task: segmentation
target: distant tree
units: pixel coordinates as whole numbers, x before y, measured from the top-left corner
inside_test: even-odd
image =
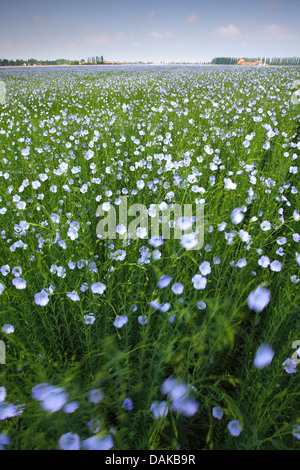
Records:
[[[300,57],[281,58],[279,57],[268,58],[264,57],[260,58],[254,57],[243,57],[243,58],[246,62],[250,62],[261,61],[268,64],[269,65],[275,66],[284,65],[300,65]],[[236,58],[228,57],[214,57],[211,62],[212,64],[225,65],[229,64],[233,65],[237,64],[238,60],[241,60]]]
[[[213,64],[224,65],[236,65],[239,59],[231,57],[217,57],[213,59],[211,63]]]

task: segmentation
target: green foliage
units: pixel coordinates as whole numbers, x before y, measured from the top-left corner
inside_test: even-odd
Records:
[[[6,402],[23,405],[22,413],[0,421],[0,433],[6,433],[11,439],[10,449],[57,449],[60,436],[69,432],[78,433],[82,442],[92,435],[88,423],[97,418],[101,422],[100,433],[113,435],[115,450],[164,449],[237,449],[242,450],[297,449],[298,441],[292,434],[292,426],[299,421],[299,372],[288,375],[281,364],[294,353],[292,342],[300,340],[299,299],[298,226],[299,194],[297,189],[299,174],[290,169],[299,165],[299,110],[291,102],[290,83],[299,76],[298,68],[254,71],[234,68],[223,70],[213,67],[209,70],[120,71],[97,74],[89,71],[30,73],[11,71],[0,75],[7,85],[7,104],[0,109],[0,194],[1,226],[0,268],[9,264],[10,272],[0,277],[4,289],[0,296],[0,325],[14,325],[13,334],[0,329],[0,339],[6,343],[6,364],[0,364],[0,386],[7,390]],[[160,257],[146,240],[101,240],[96,237],[97,205],[110,201],[112,205],[126,191],[129,205],[139,202],[148,208],[163,201],[192,204],[199,198],[205,198],[205,242],[201,251],[186,250],[179,241],[171,238],[158,248]],[[79,406],[73,413],[45,411],[32,394],[33,387],[44,383],[65,388],[69,402],[77,401]],[[190,397],[200,405],[198,411],[189,418],[171,409],[171,399],[162,393],[161,385],[171,376],[187,383]],[[271,295],[269,304],[260,312],[249,308],[248,297],[260,285],[267,287]],[[271,344],[275,356],[269,366],[259,370],[252,364],[260,344]],[[212,266],[204,290],[196,290],[192,280],[205,260]],[[151,411],[152,402],[166,400],[170,410],[165,418],[156,419]],[[18,290],[13,285],[12,268],[20,266],[27,289]],[[262,255],[282,262],[279,272],[258,265]],[[54,288],[45,307],[35,303],[35,295],[50,286]],[[226,427],[231,420],[239,420],[243,430],[238,437],[232,436]],[[231,213],[236,207],[245,207],[244,218],[238,226],[231,221]],[[90,391],[99,388],[105,393],[104,399],[96,405],[88,399]],[[161,290],[156,283],[165,273],[172,277],[172,283]],[[71,239],[68,233],[71,221],[79,222],[78,238]],[[102,295],[92,292],[91,285],[101,281],[107,287]],[[171,305],[168,311],[160,311],[150,306],[153,301]],[[212,409],[219,405],[225,413],[220,421],[212,416]],[[113,321],[119,316],[127,316],[128,322],[118,329]],[[181,295],[174,294],[171,288],[176,281],[185,287]],[[26,220],[26,235],[17,235],[16,226]],[[237,189],[225,189],[224,178],[231,178]],[[117,260],[110,254],[123,249],[127,255]],[[130,396],[133,410],[126,410],[122,402]],[[260,225],[264,220],[271,221],[270,231],[264,231]],[[18,239],[26,243],[26,247],[10,249]],[[75,290],[80,299],[74,302],[66,295]],[[53,266],[65,268],[65,276],[58,276]],[[95,318],[94,324],[86,323],[86,315],[92,313]],[[241,230],[250,234],[250,243],[243,241]],[[26,209],[19,209],[16,196],[26,203]],[[136,190],[140,179],[146,182],[144,189]],[[84,157],[90,148],[94,153],[92,160]],[[59,224],[51,219],[52,213],[60,215]],[[62,163],[67,164],[66,171],[56,172]],[[284,236],[283,255],[277,251]],[[148,317],[145,325],[139,322],[140,315]],[[194,183],[206,191],[195,193]],[[246,265],[239,267],[238,261],[246,259]],[[275,135],[267,138],[270,126]],[[142,257],[147,247],[150,258]]]

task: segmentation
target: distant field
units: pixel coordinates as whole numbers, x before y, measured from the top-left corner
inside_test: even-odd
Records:
[[[14,450],[97,449],[130,450],[234,450],[299,449],[300,430],[299,399],[300,322],[300,260],[299,199],[300,106],[293,97],[300,77],[300,68],[202,67],[108,66],[104,68],[66,67],[1,69],[0,79],[4,84],[0,112],[0,447]],[[150,227],[153,221],[168,230],[154,237]],[[175,238],[175,228],[182,230],[182,236]]]

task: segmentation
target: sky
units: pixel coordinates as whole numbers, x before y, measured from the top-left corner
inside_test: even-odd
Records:
[[[52,60],[60,58],[78,60],[103,55],[104,60],[127,62],[143,61],[164,62],[209,62],[215,57],[291,57],[300,55],[300,0],[121,0],[0,0],[0,58]]]

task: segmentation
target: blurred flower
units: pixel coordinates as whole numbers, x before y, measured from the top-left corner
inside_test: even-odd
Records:
[[[79,403],[77,401],[73,401],[73,402],[68,403],[64,406],[63,411],[68,414],[71,414],[76,411],[79,407]]]
[[[105,394],[101,388],[96,389],[92,390],[91,390],[88,395],[88,401],[92,403],[97,404],[101,402],[105,397]]]
[[[239,232],[239,236],[243,242],[244,242],[248,243],[251,239],[251,238],[250,234],[246,231],[244,230],[240,230]]]
[[[128,411],[132,411],[133,407],[133,404],[131,399],[129,398],[125,398],[123,402],[123,407]]]
[[[136,230],[136,235],[137,237],[142,239],[146,237],[147,235],[147,229],[144,227],[138,227]]]
[[[110,450],[113,446],[114,445],[112,437],[109,434],[105,436],[97,435],[96,435],[82,441],[82,445],[85,450]]]
[[[254,361],[254,367],[258,369],[261,369],[269,365],[272,361],[274,356],[274,352],[271,346],[270,346],[266,344],[261,344],[263,345],[260,345],[256,353],[256,355]]]
[[[9,324],[4,324],[2,327],[2,331],[7,334],[15,333],[13,332],[15,331],[13,325]]]
[[[114,324],[114,326],[118,328],[122,328],[127,322],[128,321],[128,317],[124,315],[122,315],[117,317],[116,317],[113,324]]]
[[[4,401],[6,397],[7,391],[6,393],[6,388],[3,386],[1,386],[0,389],[0,403]]]
[[[80,288],[81,292],[84,292],[88,290],[88,285],[85,281],[81,286]]]
[[[90,314],[85,314],[84,317],[85,324],[93,324],[95,321],[95,317],[93,313],[88,313]]]
[[[158,284],[157,284],[160,289],[163,288],[167,287],[170,283],[172,281],[172,277],[171,277],[167,275],[164,275],[159,279]]]
[[[127,231],[125,226],[122,224],[120,224],[116,226],[116,232],[121,235],[124,235],[126,232]]]
[[[241,208],[239,207],[238,207],[232,211],[231,215],[231,219],[232,223],[236,224],[236,225],[240,223],[243,220],[244,216],[244,215]]]
[[[189,418],[190,417],[192,416],[198,411],[199,405],[197,401],[191,398],[187,397],[176,398],[172,403],[171,406],[172,411],[178,412],[179,414]]]
[[[269,290],[261,286],[259,286],[249,295],[248,300],[248,307],[252,310],[256,311],[257,312],[261,312],[268,304],[270,300],[270,294]]]
[[[74,240],[78,238],[78,229],[74,227],[70,226],[68,230],[67,235],[71,238],[69,239]]]
[[[18,412],[16,407],[14,404],[6,402],[1,402],[0,405],[0,420],[5,420],[8,418],[18,415]]]
[[[77,292],[73,291],[74,292],[70,292],[65,295],[70,298],[73,301],[80,301],[80,298]]]
[[[273,271],[277,272],[281,271],[282,265],[282,263],[277,260],[274,260],[270,265],[270,269]]]
[[[3,276],[7,276],[9,274],[10,270],[10,269],[9,265],[3,265],[0,270],[0,271]]]
[[[68,432],[60,437],[59,440],[59,445],[60,449],[65,450],[80,450],[80,439],[78,435],[79,434],[74,434],[70,432]]]
[[[51,219],[53,223],[59,224],[60,222],[60,216],[58,214],[54,213],[53,212],[50,216]]]
[[[188,391],[188,387],[186,383],[180,381],[174,377],[170,377],[165,380],[161,386],[161,391],[164,395],[168,395],[171,400],[174,400],[180,398]]]
[[[296,367],[297,365],[292,359],[288,358],[282,363],[282,367],[283,366],[285,371],[290,374],[298,372]]]
[[[237,188],[237,184],[233,182],[230,178],[224,178],[224,189],[233,190],[235,190]]]
[[[205,262],[202,262],[199,268],[200,271],[203,276],[205,276],[211,273],[211,267],[209,262],[207,261],[203,261]]]
[[[45,306],[47,305],[49,301],[49,297],[48,293],[44,290],[42,290],[42,291],[36,294],[35,294],[34,298],[36,305]]]
[[[207,282],[207,281],[206,277],[205,277],[200,274],[197,274],[193,276],[192,281],[195,289],[197,290],[201,290],[205,289]]]
[[[167,302],[165,303],[160,305],[159,310],[164,313],[168,311],[170,309],[171,305],[169,302]]]
[[[42,383],[37,385],[32,388],[32,394],[33,398],[39,401],[42,401],[47,394],[50,386],[48,383]]]
[[[184,231],[191,227],[193,224],[193,223],[190,217],[184,216],[176,220],[176,225],[180,230]]]
[[[14,267],[12,270],[12,274],[16,277],[17,277],[21,276],[22,272],[22,268],[18,266]]]
[[[152,256],[154,260],[157,260],[161,258],[161,252],[157,249],[153,251]]]
[[[174,294],[179,295],[183,292],[184,288],[182,284],[178,282],[176,283],[174,283],[172,287],[172,290]]]
[[[164,242],[163,238],[160,236],[158,237],[151,237],[149,241],[147,242],[151,245],[155,247],[157,247],[163,244]]]
[[[226,222],[223,221],[223,222],[219,224],[218,229],[220,231],[224,231],[227,225]]]
[[[173,323],[174,319],[175,321],[176,315],[177,314],[172,314],[171,316],[170,314],[169,321],[171,323]]]
[[[169,399],[172,400],[171,409],[176,412],[187,417],[193,416],[198,410],[199,405],[195,400],[187,396],[188,389],[188,385],[184,382],[177,379],[171,376],[165,380],[161,386],[161,391],[164,395],[168,395]]]
[[[1,435],[0,433],[0,450],[4,450],[5,449],[4,445],[5,446],[10,444],[10,439],[7,435],[2,433]]]
[[[161,402],[155,401],[151,404],[150,410],[152,413],[155,419],[159,419],[163,417],[166,417],[168,413],[168,408],[166,400]]]
[[[231,435],[236,437],[239,436],[242,430],[241,426],[238,420],[233,420],[229,422],[227,427]]]
[[[94,282],[96,283],[92,284],[91,289],[94,294],[98,294],[102,295],[104,292],[106,288],[106,287],[103,283],[99,282]]]
[[[198,304],[197,303],[199,309],[202,310],[206,308],[206,303],[203,301],[199,301]]]
[[[267,268],[269,266],[270,262],[270,260],[268,256],[262,256],[258,261],[258,265],[259,265],[263,268]]]
[[[140,315],[138,318],[138,322],[143,325],[145,325],[147,322],[147,316],[145,315]]]
[[[269,221],[266,220],[264,221],[260,224],[260,226],[263,231],[267,231],[271,229],[271,225]]]
[[[85,159],[88,160],[89,160],[94,157],[94,151],[90,149],[89,149],[85,155],[84,156]]]
[[[49,386],[47,390],[44,391],[44,395],[42,400],[40,400],[41,402],[41,407],[45,410],[52,413],[52,412],[56,412],[60,410],[65,404],[67,401],[67,394],[64,388],[55,386]]]
[[[101,421],[99,419],[95,418],[87,423],[88,426],[91,432],[94,434],[98,433],[100,430],[101,425]]]
[[[157,300],[152,300],[154,301],[149,302],[148,306],[149,305],[154,309],[158,309],[159,311],[161,307],[161,303]]]
[[[15,289],[22,290],[26,288],[26,281],[23,279],[19,277],[16,277],[12,280],[12,284],[17,288]]]
[[[196,236],[195,233],[186,233],[188,234],[183,234],[180,242],[181,246],[187,250],[192,249],[197,245],[198,241]]]
[[[300,440],[300,425],[298,424],[294,424],[292,428],[292,435],[295,437],[299,440]],[[1,439],[0,442],[1,444]]]
[[[222,410],[219,406],[212,408],[212,416],[217,419],[220,420],[223,416],[224,412]]]
[[[146,183],[142,180],[138,180],[136,183],[139,190],[140,188],[140,190],[144,188],[145,184]]]
[[[246,258],[242,258],[238,260],[236,264],[236,267],[242,268],[247,265],[247,263]]]

